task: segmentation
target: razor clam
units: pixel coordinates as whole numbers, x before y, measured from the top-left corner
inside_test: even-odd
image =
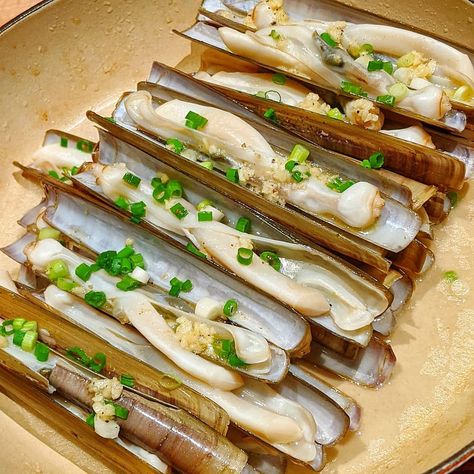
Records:
[[[177,100],[166,102],[155,110],[151,96],[143,91],[125,97],[124,104],[130,121],[131,116],[139,128],[145,129],[165,140],[174,136],[207,155],[213,149],[228,157],[226,166],[237,167],[241,172],[241,182],[247,173],[249,183],[257,187],[257,192],[262,192],[260,180],[266,181],[268,172],[278,177],[280,172],[282,182],[274,181],[270,190],[264,191],[270,200],[281,199],[331,224],[370,242],[392,251],[398,252],[407,246],[417,232],[418,224],[417,218],[406,209],[390,199],[381,200],[378,188],[362,179],[367,173],[362,173],[360,166],[348,167],[345,176],[358,179],[357,183],[342,193],[332,191],[323,183],[335,175],[334,161],[328,166],[324,166],[324,156],[312,159],[319,168],[320,178],[311,177],[297,186],[285,182],[288,172],[277,170],[279,161],[284,168],[283,156],[288,156],[295,141],[290,136],[287,142],[282,134],[268,129],[261,129],[255,124],[255,128],[237,117],[219,109]],[[180,115],[191,109],[205,115],[208,121],[203,132],[193,130],[181,125]],[[350,218],[351,213],[345,206],[353,206],[360,211],[358,219]],[[229,124],[228,128],[219,130],[214,126],[223,119]],[[406,230],[402,231],[397,222],[403,222]],[[309,148],[316,155],[321,155],[320,150]],[[128,121],[119,119],[116,113],[115,118],[122,123]],[[246,147],[244,151],[241,147],[243,142]],[[213,144],[210,149],[205,143]],[[166,110],[167,118],[163,117]]]
[[[269,69],[310,84],[320,96],[329,91],[343,97],[353,98],[358,97],[345,92],[339,88],[341,81],[337,72],[332,72],[333,81],[338,80],[337,87],[324,83],[304,61],[316,67],[320,62],[316,46],[313,47],[313,35],[310,29],[295,26],[292,35],[302,32],[302,36],[311,44],[311,51],[299,50],[295,48],[298,53],[303,53],[299,59],[267,44],[269,41],[267,37],[250,32],[242,33],[226,26],[219,28],[203,22],[197,22],[191,27],[181,32],[174,30],[174,32],[187,39],[208,46],[239,60],[247,59],[251,63]],[[451,131],[462,132],[466,126],[466,114],[459,110],[453,110],[440,117],[441,111],[446,111],[450,106],[449,102],[441,89],[433,84],[420,91],[415,91],[405,99],[404,107],[391,107],[377,101],[377,106],[398,116],[420,121]],[[417,108],[426,102],[435,105],[430,108]],[[293,48],[299,41],[295,40],[289,43],[289,47]],[[440,118],[432,118],[422,113],[431,113]],[[356,63],[354,71],[361,72],[360,65]],[[271,32],[273,28],[269,28],[267,34]],[[267,55],[262,59],[262,52]],[[355,61],[348,61],[352,66]],[[285,30],[292,27],[286,25]],[[390,85],[390,79],[386,84]]]
[[[321,291],[332,307],[330,313],[338,326],[342,328],[340,320],[342,311],[348,312],[348,317],[356,313],[356,299],[350,303],[349,293],[360,295],[360,302],[365,301],[365,305],[372,314],[381,310],[383,305],[379,289],[373,287],[373,283],[366,281],[355,274],[353,269],[345,266],[328,255],[317,250],[288,243],[288,237],[267,225],[258,219],[253,219],[254,235],[246,234],[239,234],[246,238],[253,240],[256,248],[266,248],[277,252],[280,257],[281,265],[280,272],[287,277],[291,278],[300,284],[315,285]],[[123,143],[113,139],[107,134],[102,133],[100,156],[106,163],[112,160],[127,164],[133,173],[144,178],[156,172],[157,168],[150,161],[149,156]],[[184,186],[189,200],[193,203],[199,202],[205,197],[211,198],[213,202],[217,202],[217,206],[226,217],[228,223],[234,226],[239,216],[249,214],[237,205],[223,198],[204,190],[184,176],[163,165],[159,170],[174,178],[178,178]],[[315,282],[319,277],[327,281],[332,290],[328,292],[325,286]],[[222,224],[214,229],[227,233],[236,232]],[[310,318],[317,323],[323,319],[328,322],[320,322],[326,326],[331,319],[323,315],[317,318]],[[84,173],[80,173],[74,178],[84,183]],[[207,249],[212,257],[212,250],[206,235]],[[329,330],[333,330],[334,323],[330,325]],[[255,281],[250,277],[249,282]],[[160,222],[153,221],[154,225]],[[358,328],[352,327],[350,331]]]
[[[428,202],[423,205],[429,217],[432,224],[437,224],[441,222],[446,219],[452,207],[451,201],[446,194],[438,192]]]
[[[145,339],[132,328],[122,325],[117,321],[108,317],[71,295],[51,285],[48,292],[44,294],[46,303],[67,317],[68,321],[56,322],[54,336],[61,330],[62,336],[71,337],[64,329],[64,325],[70,321],[90,331],[94,336],[113,348],[127,354],[140,363],[144,370],[152,368],[173,377],[177,377],[202,395],[212,400],[227,412],[235,424],[296,459],[312,463],[316,468],[320,468],[323,461],[321,447],[310,442],[315,436],[314,423],[309,421],[307,412],[297,404],[283,397],[279,397],[280,407],[276,406],[267,399],[259,401],[259,394],[263,390],[265,394],[277,393],[259,383],[246,388],[245,393],[227,392],[205,384],[186,374],[160,353]],[[17,306],[14,315],[22,308],[32,307],[29,312],[39,321],[43,321],[45,310],[41,311],[27,300],[19,301],[14,297],[13,301]],[[5,290],[0,289],[3,302],[15,295]],[[300,423],[306,433],[304,438],[296,423]],[[81,338],[81,345],[85,341]]]
[[[352,431],[357,431],[360,425],[361,409],[359,405],[354,400],[330,385],[318,378],[314,373],[314,367],[302,361],[294,361],[290,366],[289,372],[295,377],[315,390],[316,390],[324,395],[342,408],[349,418],[350,422],[349,429]]]
[[[90,265],[92,262],[65,248],[57,241],[50,239],[44,239],[24,250],[34,270],[43,275],[54,262],[61,261],[68,269],[72,279],[78,286],[72,292],[82,298],[91,291],[100,291],[107,300],[100,308],[107,313],[125,323],[130,323],[148,338],[152,344],[168,356],[187,372],[202,380],[225,390],[234,390],[243,384],[242,378],[235,371],[274,382],[282,379],[286,372],[286,356],[283,351],[273,348],[273,352],[264,338],[243,328],[207,320],[196,315],[192,311],[180,309],[178,300],[175,302],[164,293],[145,287],[141,290],[121,291],[115,286],[120,280],[101,271],[92,274],[86,284],[74,274],[74,269],[82,263]],[[226,359],[221,358],[213,344],[223,340],[234,341],[236,355],[241,361],[237,367],[229,364]],[[201,339],[196,334],[201,334],[204,342],[197,344]],[[172,329],[176,328],[176,336]]]
[[[115,402],[128,410],[128,417],[124,420],[118,418],[116,422],[120,428],[121,435],[153,453],[157,454],[180,471],[186,472],[207,473],[228,472],[241,473],[245,469],[247,458],[244,452],[234,446],[225,438],[213,433],[184,412],[166,407],[157,402],[151,401],[124,389]],[[91,408],[95,405],[90,389],[91,384],[96,380],[85,373],[67,363],[57,363],[49,375],[49,383],[64,397],[84,407]],[[101,419],[96,414],[95,419],[95,425],[99,424]],[[184,449],[187,456],[181,455]]]
[[[326,116],[326,110],[323,114],[301,108],[285,101],[282,91],[287,86],[269,86],[270,90],[277,89],[281,100],[277,97],[271,102],[272,97],[261,97],[259,92],[251,94],[240,88],[235,90],[229,85],[210,83],[213,88],[232,97],[260,116],[270,107],[274,110],[279,124],[311,142],[328,149],[349,155],[360,160],[366,159],[373,153],[381,151],[385,154],[384,168],[423,182],[444,187],[461,188],[465,178],[469,177],[469,172],[462,163],[466,165],[465,150],[460,148],[458,153],[448,156],[444,149],[433,151],[430,146],[431,136],[419,126],[415,125],[399,130],[384,129],[377,132],[358,127],[355,131],[353,125]],[[357,108],[370,102],[365,99],[350,102],[354,104],[358,103]],[[198,73],[195,77],[203,79]]]
[[[375,337],[373,337],[367,347],[359,349],[354,359],[347,358],[319,344],[313,343],[311,351],[304,359],[318,367],[322,368],[362,385],[372,388],[380,387],[388,381],[392,373],[396,360],[391,346]]]
[[[121,393],[120,398],[116,397],[116,402],[129,410],[129,417],[125,420],[116,419],[120,429],[120,435],[165,460],[180,470],[205,473],[224,472],[242,472],[246,464],[246,455],[232,444],[224,437],[183,411],[156,401],[149,400],[124,388],[115,382]],[[58,392],[67,399],[75,402],[84,407],[92,407],[93,402],[91,394],[88,390],[91,380],[91,372],[77,368],[54,353],[49,357],[47,362],[38,362],[33,354],[23,351],[11,343],[3,350],[22,361],[32,370],[40,374],[47,374],[50,392]],[[107,380],[102,376],[92,374],[95,380]],[[186,449],[188,456],[183,460],[181,448]],[[101,420],[96,418],[96,425]],[[191,470],[189,462],[194,466]],[[181,447],[176,450],[176,445]]]
[[[458,106],[467,111],[472,111],[474,100],[473,82],[474,78],[474,67],[468,55],[443,42],[415,32],[391,26],[376,24],[355,24],[344,21],[328,21],[322,18],[323,13],[320,8],[301,8],[301,3],[289,0],[270,4],[264,1],[258,2],[255,6],[247,5],[250,9],[245,17],[235,17],[232,22],[228,22],[227,10],[223,2],[205,0],[200,10],[205,15],[222,24],[226,24],[241,31],[247,29],[264,34],[266,28],[274,28],[278,32],[286,26],[291,27],[302,26],[315,33],[314,41],[322,41],[324,46],[329,47],[347,60],[343,64],[337,63],[333,57],[325,58],[325,49],[321,48],[319,61],[313,60],[311,70],[320,75],[323,82],[329,80],[332,71],[340,75],[334,75],[334,82],[328,81],[332,86],[338,87],[342,79],[348,79],[367,87],[369,92],[376,82],[383,82],[388,85],[397,81],[416,89],[420,78],[430,86],[437,86]],[[367,67],[367,61],[355,61],[347,52],[360,59],[365,53],[371,59],[383,58],[398,67],[395,71],[375,71],[371,74],[359,66]],[[300,60],[304,57],[302,52],[281,45],[276,47]],[[360,53],[359,47],[364,44],[370,44],[374,52]],[[318,36],[327,32],[333,41],[331,45]],[[377,93],[386,94],[387,90],[379,86]],[[415,111],[423,112],[419,105],[415,103]],[[310,49],[313,42],[309,41],[303,44]],[[406,108],[405,100],[401,100],[399,106]],[[413,56],[409,62],[409,53]],[[310,19],[314,14],[317,19]],[[261,41],[274,47],[271,43]],[[341,16],[338,20],[346,19]],[[284,10],[288,7],[288,13]]]

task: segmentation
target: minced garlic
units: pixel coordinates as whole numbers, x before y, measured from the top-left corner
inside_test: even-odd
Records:
[[[212,350],[212,345],[214,341],[216,333],[214,328],[201,322],[193,321],[185,317],[179,317],[176,321],[177,325],[175,329],[175,334],[181,346],[190,351],[197,354],[210,353]]]
[[[343,33],[345,28],[347,24],[345,21],[337,21],[329,23],[328,27],[326,31],[336,43],[341,43]]]
[[[347,102],[345,109],[346,116],[350,123],[360,126],[367,129],[379,131],[382,127],[383,123],[383,115],[380,110],[372,101],[362,98]]]
[[[106,400],[115,400],[121,397],[123,389],[122,384],[115,377],[111,379],[93,379],[88,386],[88,391],[94,395],[92,399],[93,403],[92,407],[97,417],[105,421],[113,420],[115,416],[115,409],[114,405],[110,403],[106,403]]]
[[[306,110],[320,114],[327,115],[327,114],[331,108],[331,106],[323,101],[316,93],[311,92],[306,95],[303,101],[300,102],[297,106]]]

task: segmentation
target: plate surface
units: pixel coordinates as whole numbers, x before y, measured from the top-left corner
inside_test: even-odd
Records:
[[[190,25],[198,7],[199,1],[147,0],[114,0],[106,1],[58,0],[50,2],[4,31],[0,38],[0,126],[2,140],[2,172],[0,176],[1,225],[0,246],[9,243],[21,232],[15,221],[40,200],[40,192],[17,176],[13,178],[12,160],[28,163],[31,154],[42,142],[44,131],[50,128],[72,130],[91,139],[96,139],[94,128],[84,120],[87,109],[99,111],[109,108],[121,93],[145,78],[153,59],[189,68],[196,62],[197,48],[170,33],[172,28],[182,29]],[[398,361],[392,380],[387,386],[377,391],[372,391],[329,377],[331,382],[359,401],[363,408],[362,424],[359,432],[351,434],[343,443],[328,451],[329,462],[324,473],[425,472],[460,450],[474,439],[474,274],[474,189],[471,185],[445,224],[437,227],[433,249],[437,258],[436,264],[418,285],[413,300],[401,315],[392,342]],[[94,473],[110,471],[35,417],[0,394],[0,411],[13,418],[28,431],[83,469]],[[458,41],[465,37],[467,46],[473,46],[472,5],[462,0],[434,1],[422,12],[426,29],[433,28],[446,36],[452,31]],[[24,472],[25,465],[37,467],[43,472],[73,472],[72,464],[58,456],[45,457],[45,446],[38,443],[0,413],[0,425],[10,427],[13,439],[23,440],[23,452],[30,447],[37,456],[16,461],[7,472]],[[397,0],[400,10],[396,12],[377,1],[350,2],[371,7],[372,11],[410,21],[414,1]],[[455,295],[442,283],[442,272],[454,269],[461,277]],[[0,442],[2,459],[13,458],[11,448]],[[433,16],[431,10],[450,13],[441,19]],[[13,268],[8,260],[1,255],[0,266]]]

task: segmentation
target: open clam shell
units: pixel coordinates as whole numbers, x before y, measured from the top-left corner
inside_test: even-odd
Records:
[[[283,69],[251,59],[230,51],[222,40],[217,27],[207,23],[201,22],[197,22],[191,27],[182,31],[173,31],[179,35],[192,41],[215,49],[239,60],[247,60],[251,63],[261,67],[281,73],[309,84],[313,87],[315,91],[321,95],[328,91],[343,97],[355,98],[356,97],[316,81],[308,75],[296,74],[285,69]],[[402,121],[404,116],[412,120],[422,122],[454,132],[462,132],[466,125],[466,116],[464,112],[454,110],[452,114],[447,114],[440,120],[432,119],[400,107],[389,107],[381,103],[376,104],[382,109],[398,115]],[[221,25],[228,23],[226,19],[221,18]],[[230,29],[234,25],[229,24]]]
[[[335,218],[326,213],[320,213],[314,214],[296,201],[287,203],[301,210],[299,211],[313,216],[331,225],[390,251],[397,252],[403,250],[418,232],[419,224],[417,217],[409,210],[401,206],[395,201],[385,197],[385,204],[380,215],[372,226],[366,229],[359,229],[349,226],[340,219]],[[385,180],[371,170],[361,167],[358,162],[309,145],[308,143],[301,142],[311,153],[311,161],[321,169],[330,174],[342,176],[357,181],[369,182],[377,186],[380,191],[397,197],[403,193],[400,186]],[[286,155],[290,153],[296,141],[292,136],[255,123],[250,123],[274,149]],[[119,103],[113,118],[120,124],[135,130],[154,126],[152,124],[145,126],[148,121],[144,118],[142,123],[136,124],[127,113],[125,103]],[[156,86],[140,84],[138,88],[151,92],[154,98],[154,106],[170,100],[173,95]],[[195,99],[185,95],[183,99],[192,106]],[[166,137],[160,136],[159,139],[166,141]],[[401,228],[405,230],[401,233]]]

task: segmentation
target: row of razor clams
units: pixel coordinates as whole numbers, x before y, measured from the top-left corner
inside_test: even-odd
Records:
[[[358,430],[360,411],[355,402],[317,377],[318,370],[329,371],[368,387],[380,387],[389,379],[396,360],[390,345],[383,339],[393,331],[397,313],[411,297],[414,278],[430,269],[434,256],[428,247],[433,225],[446,217],[451,207],[446,192],[460,189],[469,175],[472,159],[470,136],[458,128],[469,124],[469,103],[447,117],[427,118],[437,150],[341,120],[336,121],[282,99],[293,94],[306,94],[306,87],[286,77],[299,75],[280,70],[278,100],[243,87],[232,91],[232,77],[260,85],[275,75],[243,60],[231,60],[227,54],[206,53],[201,71],[194,76],[155,62],[147,82],[138,83],[137,91],[124,93],[108,119],[90,111],[87,116],[100,127],[97,145],[64,132],[49,131],[31,166],[18,165],[25,177],[41,184],[46,197],[19,222],[25,229],[24,237],[2,250],[22,266],[18,283],[3,282],[2,299],[7,300],[5,319],[14,317],[18,307],[33,313],[54,356],[43,366],[10,343],[4,351],[21,362],[21,372],[34,372],[44,388],[55,387],[58,403],[65,399],[84,410],[94,406],[90,391],[98,376],[64,359],[72,342],[56,332],[55,320],[63,320],[77,340],[90,337],[97,351],[105,344],[114,348],[99,378],[117,376],[118,362],[138,379],[133,389],[126,386],[117,401],[133,414],[127,421],[116,420],[116,439],[151,470],[166,471],[168,465],[185,472],[284,472],[287,462],[296,462],[318,471],[325,465],[324,447],[339,442],[348,430]],[[228,28],[253,15],[250,7],[279,15],[279,2],[204,2],[200,12],[208,16],[185,33],[217,31],[219,22]],[[143,264],[121,273],[98,263],[124,252],[139,256]],[[384,114],[390,121],[411,124],[413,114],[396,107]],[[375,151],[383,151],[386,159],[382,170],[360,166]],[[153,381],[161,376],[181,380],[177,387],[164,389]],[[179,445],[193,453],[186,461],[180,458]],[[168,444],[160,439],[168,429],[176,435]],[[267,121],[263,116],[270,107],[278,119]],[[77,268],[94,268],[85,280]],[[136,364],[147,367],[141,381]],[[52,277],[59,264],[63,277]],[[91,294],[103,296],[103,301],[91,300]],[[295,170],[303,179],[293,182]],[[290,11],[298,2],[288,2]]]

